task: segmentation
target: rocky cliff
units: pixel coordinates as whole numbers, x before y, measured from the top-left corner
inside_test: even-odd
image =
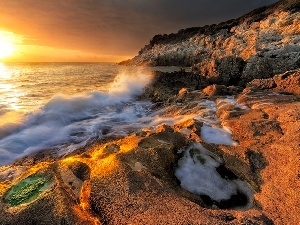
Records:
[[[291,69],[297,69],[300,65],[300,4],[298,0],[282,0],[274,4],[257,9],[237,19],[230,20],[219,24],[208,25],[203,27],[199,27],[184,29],[175,34],[156,35],[151,39],[150,43],[140,50],[138,55],[132,59],[120,63],[122,64],[129,65],[172,66],[193,66],[196,71],[200,74],[211,79],[212,83],[235,84],[239,83],[244,85],[249,81],[255,78],[268,78]]]

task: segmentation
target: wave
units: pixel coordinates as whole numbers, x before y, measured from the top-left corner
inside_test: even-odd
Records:
[[[0,134],[0,137],[4,136],[0,141],[0,165],[8,164],[19,158],[47,149],[56,149],[59,156],[67,154],[85,145],[94,139],[110,136],[128,135],[127,134],[143,127],[151,108],[152,104],[146,101],[137,101],[135,97],[143,93],[143,89],[151,80],[151,75],[148,73],[137,71],[133,74],[124,72],[118,75],[111,84],[107,92],[99,92],[97,91],[70,96],[63,95],[55,96],[43,107],[39,110],[28,115],[24,121],[20,124],[5,125],[4,127],[12,132],[9,134]],[[0,133],[5,131],[0,129]]]

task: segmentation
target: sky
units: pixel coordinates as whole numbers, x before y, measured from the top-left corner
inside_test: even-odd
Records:
[[[155,34],[175,33],[182,28],[197,27],[221,22],[229,19],[236,18],[258,7],[274,3],[277,0],[150,0],[34,0],[0,0],[0,31],[5,31],[6,35],[10,36],[16,46],[14,54],[6,58],[6,61],[103,61],[117,62],[135,56],[142,47],[147,44]]]

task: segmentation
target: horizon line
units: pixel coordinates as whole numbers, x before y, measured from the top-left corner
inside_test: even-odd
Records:
[[[120,62],[116,61],[115,62],[113,61],[0,61],[0,63],[113,63],[117,64]]]

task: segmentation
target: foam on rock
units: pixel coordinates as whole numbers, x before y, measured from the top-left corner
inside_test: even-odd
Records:
[[[247,183],[238,179],[234,174],[223,166],[221,161],[218,157],[198,143],[193,143],[184,150],[182,158],[178,162],[178,167],[175,171],[175,175],[183,188],[194,194],[202,196],[206,202],[210,202],[222,208],[247,207],[251,207],[252,192]]]
[[[214,126],[203,125],[203,126],[201,129],[201,136],[204,141],[208,143],[218,144],[229,145],[237,146],[238,144],[237,142],[233,141],[231,135],[231,130],[230,132],[229,128],[225,127],[222,128]]]

